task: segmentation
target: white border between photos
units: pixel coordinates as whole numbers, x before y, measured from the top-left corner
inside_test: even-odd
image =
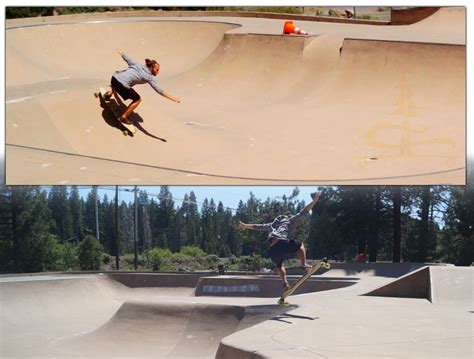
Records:
[[[466,139],[467,151],[467,155],[471,162],[474,161],[474,119],[472,116],[472,111],[469,105],[473,103],[472,89],[472,72],[470,71],[472,63],[472,46],[468,45],[471,38],[473,17],[472,10],[474,6],[466,0],[461,0],[450,4],[446,1],[424,0],[413,1],[399,0],[395,2],[391,2],[384,0],[377,1],[373,0],[366,0],[362,3],[355,6],[466,6],[467,10],[466,28],[467,60],[466,73],[467,98],[466,96],[467,134]],[[64,0],[60,1],[46,0],[38,2],[33,1],[8,0],[2,5],[1,10],[3,33],[1,37],[1,49],[2,49],[0,78],[3,85],[0,91],[1,100],[0,139],[0,164],[3,168],[0,169],[0,176],[4,175],[5,151],[5,73],[5,8],[8,6],[126,6],[127,2],[122,2],[122,0],[96,0],[78,1]],[[354,5],[354,0],[348,1],[340,0],[333,3],[329,1],[299,0],[300,1],[288,0],[267,0],[263,1],[251,0],[244,1],[238,0],[225,0],[187,1],[169,0],[163,1],[141,0],[134,4],[130,1],[129,6],[249,6],[346,6],[350,7]],[[0,184],[4,183],[4,178],[0,178]]]

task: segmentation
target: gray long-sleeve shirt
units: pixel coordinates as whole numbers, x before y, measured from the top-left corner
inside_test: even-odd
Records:
[[[307,211],[303,208],[300,212],[294,215],[290,216],[281,215],[276,217],[273,222],[269,223],[261,224],[253,224],[252,229],[261,231],[265,231],[269,232],[268,237],[269,242],[273,239],[288,241],[291,237],[293,231],[296,227],[297,223],[310,211]]]
[[[164,91],[158,84],[147,66],[139,64],[133,60],[125,54],[121,54],[122,58],[126,61],[129,67],[125,69],[120,71],[116,71],[113,76],[126,88],[130,88],[138,84],[143,84],[148,83],[155,91],[161,95],[163,95]]]

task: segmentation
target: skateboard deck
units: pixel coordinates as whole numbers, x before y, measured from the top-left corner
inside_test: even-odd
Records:
[[[126,124],[121,121],[120,120],[121,113],[118,105],[116,101],[112,96],[108,101],[105,97],[105,93],[107,92],[104,88],[100,88],[99,91],[94,93],[95,97],[100,99],[101,103],[102,103],[113,113],[115,118],[119,125],[121,125],[124,130],[122,130],[123,134],[133,136],[136,132],[136,127],[132,124]]]
[[[321,267],[328,269],[331,267],[329,263],[327,263],[327,258],[323,258],[315,263],[312,267],[307,270],[299,279],[288,288],[284,290],[278,302],[279,305],[287,306],[290,304],[285,299],[292,294]]]

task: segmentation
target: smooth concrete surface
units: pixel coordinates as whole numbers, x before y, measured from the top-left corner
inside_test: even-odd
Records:
[[[214,296],[212,292],[205,296],[194,296],[195,288],[179,286],[188,279],[179,280],[188,274],[140,273],[126,273],[130,287],[117,281],[121,274],[56,274],[13,276],[3,275],[0,284],[0,356],[7,358],[42,357],[47,358],[152,358],[161,357],[184,358],[322,358],[380,358],[472,358],[474,334],[473,329],[473,267],[455,267],[451,265],[440,265],[376,263],[338,263],[331,278],[331,270],[314,278],[352,281],[356,284],[342,288],[289,296],[290,307],[281,307],[276,304],[278,297],[263,298],[239,296],[228,297]],[[432,271],[431,288],[433,300],[392,296],[366,296],[369,292],[385,287],[395,280],[427,270]],[[216,276],[223,285],[232,284],[236,276]],[[261,280],[275,281],[278,276],[262,275]],[[254,279],[250,276],[237,276],[242,281],[248,280],[249,287]],[[176,287],[169,287],[170,279],[176,280]],[[297,280],[298,276],[291,276],[290,281]]]
[[[465,77],[465,7],[441,9],[422,21],[409,25],[392,26],[298,21],[297,25],[310,33],[309,37],[281,36],[283,19],[231,17],[110,17],[105,18],[59,17],[51,23],[6,22],[6,184],[206,184],[465,184],[466,123]],[[114,71],[127,67],[116,51],[120,49],[139,62],[155,57],[161,65],[158,81],[164,89],[183,100],[179,105],[157,95],[148,85],[136,87],[143,100],[132,119],[138,125],[135,137],[123,136],[92,94],[99,87],[107,86]]]

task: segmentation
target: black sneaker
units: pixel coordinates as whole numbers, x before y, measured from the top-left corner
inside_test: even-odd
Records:
[[[127,118],[125,116],[121,116],[119,120],[123,123],[128,125],[132,125],[134,123],[131,121]]]
[[[285,281],[283,284],[283,289],[286,289],[290,287],[290,283],[289,285],[288,281]]]

